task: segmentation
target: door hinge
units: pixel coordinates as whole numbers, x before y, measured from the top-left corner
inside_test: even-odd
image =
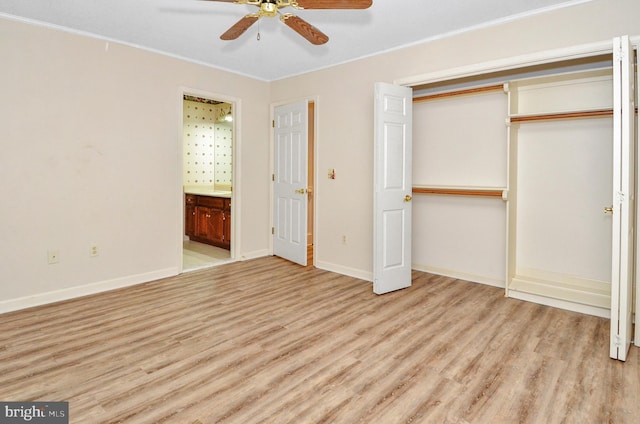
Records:
[[[273,226],[271,229],[271,233],[272,235],[275,234],[275,229]]]
[[[614,346],[619,347],[623,345],[620,335],[616,335],[614,336],[613,337],[613,342]]]
[[[613,56],[615,61],[618,62],[622,62],[625,58],[625,53],[623,48],[621,47],[623,46],[618,46],[614,49]]]
[[[272,174],[272,181],[275,181],[275,174]]]
[[[272,120],[272,128],[275,128],[275,120]]]

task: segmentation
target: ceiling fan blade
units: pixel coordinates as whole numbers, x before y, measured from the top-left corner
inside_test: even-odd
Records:
[[[369,8],[372,4],[372,0],[297,0],[297,4],[300,8],[307,9],[365,9]]]
[[[259,16],[255,14],[248,14],[242,18],[232,26],[223,34],[219,37],[223,40],[235,40],[240,36],[252,25],[259,19]]]
[[[312,25],[298,16],[288,14],[282,16],[281,20],[288,26],[311,43],[317,45],[325,44],[329,40],[328,36],[323,33]]]

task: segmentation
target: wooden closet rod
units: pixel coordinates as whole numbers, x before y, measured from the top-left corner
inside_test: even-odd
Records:
[[[524,122],[548,120],[569,119],[594,117],[613,116],[613,109],[600,109],[602,110],[582,111],[578,112],[556,113],[549,114],[527,115],[510,117],[510,122]]]
[[[536,121],[549,120],[566,119],[585,118],[594,117],[613,116],[613,109],[599,109],[601,110],[581,111],[577,112],[557,113],[548,114],[526,115],[510,117],[510,122],[523,122]],[[638,107],[635,108],[635,113],[638,114]]]
[[[420,194],[428,194],[451,195],[469,196],[490,197],[503,197],[503,189],[485,189],[463,188],[454,188],[432,187],[412,187],[412,192]]]
[[[504,90],[503,84],[495,85],[466,89],[446,92],[427,95],[413,98],[414,103],[432,100],[442,98],[458,96],[460,95],[473,94],[492,91]]]

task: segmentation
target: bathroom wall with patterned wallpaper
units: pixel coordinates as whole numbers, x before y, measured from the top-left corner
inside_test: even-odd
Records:
[[[210,104],[189,100],[183,100],[183,186],[197,186],[232,185],[232,122],[224,122],[224,117],[232,106],[226,103],[218,104]]]

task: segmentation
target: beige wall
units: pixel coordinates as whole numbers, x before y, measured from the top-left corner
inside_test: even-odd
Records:
[[[0,197],[2,201],[0,212],[0,311],[12,309],[180,273],[182,214],[182,148],[181,143],[182,89],[199,90],[237,99],[240,127],[236,129],[240,160],[240,183],[237,188],[235,203],[241,207],[238,257],[265,255],[268,251],[269,215],[253,211],[267,211],[269,185],[268,154],[269,84],[133,48],[10,20],[0,19],[0,147]],[[60,263],[49,265],[47,259],[47,249],[59,249]],[[100,256],[90,257],[90,247],[98,246]]]
[[[366,278],[372,278],[372,233],[373,171],[372,167],[373,149],[373,86],[376,81],[388,82],[433,72],[549,50],[608,40],[618,35],[640,35],[640,3],[636,0],[595,0],[583,4],[457,35],[304,75],[274,82],[271,88],[273,103],[308,96],[318,96],[317,144],[318,183],[316,187],[317,203],[317,259],[319,266]],[[326,173],[327,168],[336,168],[336,180],[327,180]],[[342,234],[347,235],[348,244],[344,245],[341,241]]]

